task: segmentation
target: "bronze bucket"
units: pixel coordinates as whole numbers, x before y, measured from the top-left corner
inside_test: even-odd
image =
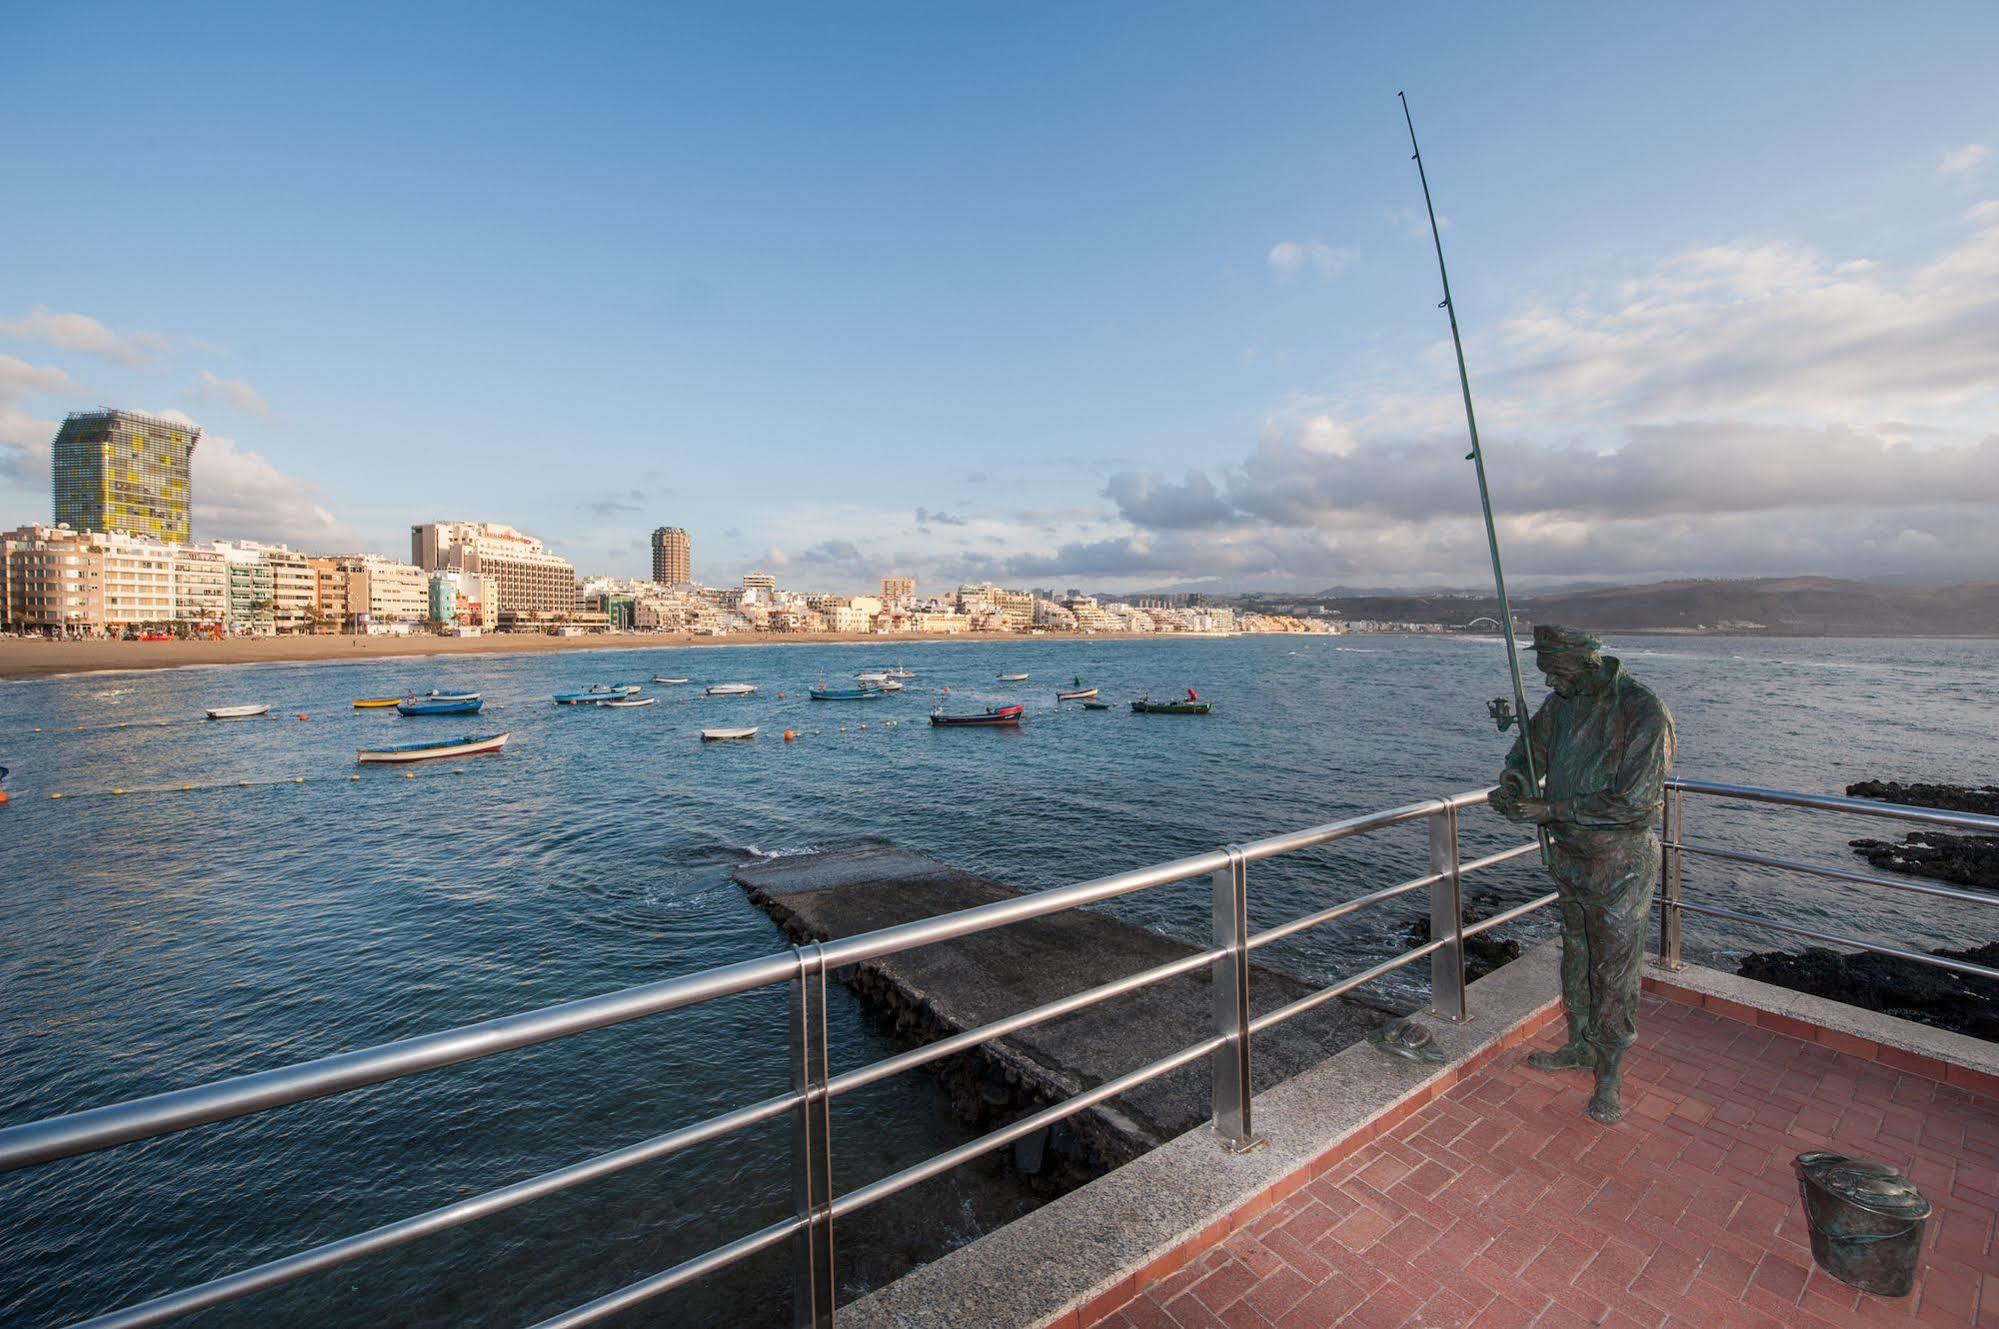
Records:
[[[1904,1297],[1912,1290],[1932,1205],[1908,1179],[1891,1167],[1834,1153],[1807,1151],[1794,1159],[1815,1261],[1835,1278],[1870,1293],[1888,1297]]]

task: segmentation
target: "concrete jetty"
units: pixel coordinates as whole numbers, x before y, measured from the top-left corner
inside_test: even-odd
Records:
[[[1196,948],[1090,909],[1072,910],[883,958],[841,974],[869,1008],[915,1042],[928,1042],[1193,953]],[[1126,1073],[1203,1037],[1211,1028],[1210,973],[1204,968],[1052,1022],[989,1041],[976,1051],[935,1063],[961,1115],[974,1125],[998,1124]],[[793,941],[829,940],[1019,896],[1019,891],[879,840],[865,840],[822,852],[750,863],[737,868],[733,877]],[[1052,1147],[1096,1170],[1120,1165],[1207,1120],[1211,1107],[1206,1065],[1194,1065],[1072,1118]],[[1359,1040],[1387,1017],[1375,1010],[1336,999],[1255,1039],[1253,1084],[1258,1092],[1290,1078]],[[1313,986],[1276,970],[1252,966],[1251,1005],[1259,1013],[1305,995]],[[1041,1170],[1034,1151],[1016,1153],[1029,1170]],[[1205,883],[1188,883],[1181,890],[1205,893]]]

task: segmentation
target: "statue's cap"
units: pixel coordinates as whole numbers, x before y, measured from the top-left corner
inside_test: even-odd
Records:
[[[1536,652],[1552,654],[1564,652],[1594,654],[1601,652],[1602,640],[1593,634],[1576,629],[1544,624],[1533,628],[1532,647]]]

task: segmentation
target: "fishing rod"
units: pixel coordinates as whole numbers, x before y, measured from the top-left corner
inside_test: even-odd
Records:
[[[1529,733],[1531,713],[1527,704],[1517,642],[1506,587],[1483,454],[1479,438],[1460,331],[1449,286],[1439,228],[1406,96],[1399,91],[1423,194],[1438,261],[1444,297],[1439,306],[1447,311],[1453,341],[1471,447],[1468,457],[1475,467],[1514,697],[1500,698],[1488,703],[1488,712],[1502,732],[1518,720],[1529,785],[1534,796],[1541,795],[1540,778]],[[1543,826],[1537,830],[1544,860],[1549,856],[1548,832]]]

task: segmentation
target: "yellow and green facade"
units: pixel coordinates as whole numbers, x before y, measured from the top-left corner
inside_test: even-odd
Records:
[[[54,521],[80,531],[121,532],[180,545],[191,544],[191,455],[201,436],[199,427],[120,409],[71,413],[62,424],[53,445]]]

